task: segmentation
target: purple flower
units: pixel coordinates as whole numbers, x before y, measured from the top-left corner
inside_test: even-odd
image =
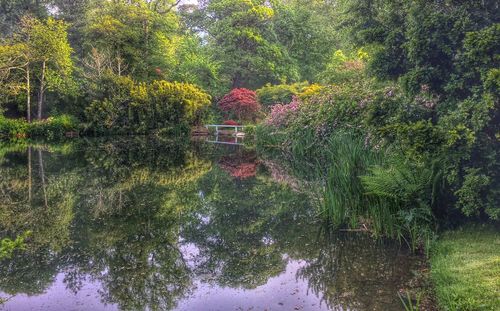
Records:
[[[301,104],[301,102],[298,97],[294,96],[290,104],[276,104],[271,107],[271,111],[268,117],[265,122],[267,125],[272,126],[279,128],[286,125],[288,122],[299,109]]]

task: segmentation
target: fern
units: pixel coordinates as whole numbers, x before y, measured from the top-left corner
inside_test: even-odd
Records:
[[[382,166],[378,165],[374,166],[369,169],[369,175],[365,175],[361,177],[363,185],[367,194],[391,199],[397,202],[404,203],[413,203],[427,193],[431,193],[431,186],[433,183],[433,171],[427,167],[413,164],[399,159],[393,159],[388,166]]]

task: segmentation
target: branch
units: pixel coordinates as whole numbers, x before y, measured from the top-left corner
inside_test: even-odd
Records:
[[[159,0],[155,2],[154,7],[154,11],[155,11],[160,14],[166,14],[170,12],[171,12],[171,10],[180,4],[181,0],[177,0],[172,4],[166,10],[161,12],[158,8],[160,0]]]

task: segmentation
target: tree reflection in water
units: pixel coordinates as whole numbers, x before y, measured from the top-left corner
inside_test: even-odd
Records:
[[[317,244],[318,250],[308,264],[297,272],[297,277],[308,281],[311,291],[321,297],[323,301],[333,309],[348,310],[401,310],[401,303],[396,293],[407,285],[406,283],[413,277],[412,272],[419,261],[410,255],[408,250],[393,242],[385,241],[376,241],[364,233],[333,233],[329,232],[322,235]]]
[[[29,249],[0,264],[1,290],[9,294],[40,294],[50,286],[58,272],[64,272],[67,287],[76,293],[88,278],[100,281],[102,288],[102,301],[108,303],[115,303],[125,310],[152,309],[170,309],[175,307],[178,298],[184,295],[191,285],[191,277],[177,246],[179,209],[183,208],[172,201],[171,192],[189,194],[189,184],[210,169],[209,161],[200,161],[188,153],[185,145],[155,142],[151,145],[139,140],[135,142],[129,141],[86,145],[83,151],[70,152],[67,156],[60,153],[43,156],[46,152],[40,149],[40,175],[33,174],[21,164],[26,160],[23,153],[5,157],[1,170],[11,179],[2,184],[7,190],[1,208],[2,217],[0,223],[2,235],[15,235],[24,230],[33,230],[33,239],[28,242]],[[31,189],[27,189],[27,176],[34,176],[33,184],[40,185],[34,189],[32,202],[22,200]]]
[[[274,180],[276,166],[261,165],[255,152],[234,147],[225,148],[204,144],[190,146],[184,142],[137,139],[106,141],[92,140],[58,146],[11,147],[0,155],[0,219],[0,237],[14,237],[28,230],[33,232],[25,252],[16,252],[14,258],[0,262],[0,290],[8,295],[25,294],[39,296],[49,289],[62,272],[67,289],[77,294],[89,282],[99,282],[101,303],[115,304],[122,310],[174,310],[180,300],[189,300],[196,290],[195,283],[205,282],[213,286],[252,290],[267,284],[271,278],[282,274],[292,261],[302,263],[296,270],[297,281],[308,283],[310,292],[319,296],[332,310],[339,307],[360,310],[400,310],[397,291],[410,277],[410,262],[404,251],[393,245],[376,243],[366,236],[351,234],[329,236],[318,235],[314,209],[309,204],[309,197],[297,190],[300,184],[294,180],[293,191],[288,182]],[[190,263],[186,261],[193,247],[196,251]]]

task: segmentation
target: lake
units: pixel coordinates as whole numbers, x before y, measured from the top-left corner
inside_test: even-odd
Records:
[[[9,310],[389,310],[404,310],[397,292],[411,282],[419,262],[405,247],[395,242],[375,240],[363,232],[332,232],[320,223],[310,194],[301,190],[301,182],[291,177],[279,158],[262,158],[250,147],[139,137],[118,139],[83,139],[58,145],[0,145],[0,238],[13,238],[30,230],[25,249],[16,251],[11,258],[0,261],[0,298],[7,299],[0,309]]]

